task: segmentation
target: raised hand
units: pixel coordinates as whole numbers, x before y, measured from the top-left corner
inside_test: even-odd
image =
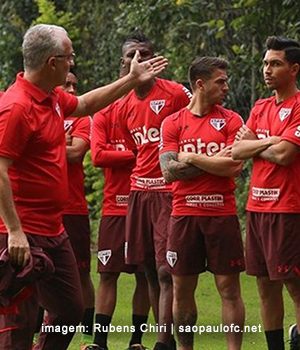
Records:
[[[162,56],[157,56],[150,59],[146,61],[140,61],[141,57],[139,51],[137,50],[131,62],[130,69],[130,74],[135,78],[136,78],[139,83],[143,83],[149,80],[150,80],[158,75],[165,69],[168,64],[168,60]]]

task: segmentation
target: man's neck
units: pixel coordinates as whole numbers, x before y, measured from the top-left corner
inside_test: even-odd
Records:
[[[25,71],[24,74],[24,79],[28,81],[47,93],[51,93],[51,92],[53,89],[53,87],[50,81],[48,80],[43,78],[42,74],[41,74],[38,72]]]
[[[155,85],[155,79],[153,79],[148,82],[144,84],[138,86],[134,89],[137,96],[141,99],[145,98],[149,93],[154,85]]]
[[[206,101],[205,100],[200,98],[200,96],[195,96],[195,94],[187,107],[190,111],[193,114],[197,116],[202,117],[210,113],[213,109],[215,105],[210,104]]]
[[[293,85],[287,88],[274,90],[276,91],[275,92],[276,103],[280,103],[297,94],[299,91],[296,85]]]

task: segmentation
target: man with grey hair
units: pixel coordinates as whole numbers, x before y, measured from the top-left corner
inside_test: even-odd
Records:
[[[46,279],[42,279],[31,285],[25,285],[18,295],[13,295],[9,305],[0,306],[0,343],[2,349],[30,349],[35,326],[38,304],[48,311],[50,328],[41,337],[36,349],[66,349],[73,336],[75,326],[81,321],[83,310],[82,297],[76,263],[68,237],[64,231],[61,220],[67,194],[66,150],[63,118],[70,116],[83,116],[92,114],[120,97],[136,86],[159,74],[167,66],[167,61],[160,56],[141,63],[138,50],[134,57],[129,74],[106,86],[96,89],[77,97],[62,91],[58,86],[63,84],[70,69],[74,64],[75,56],[70,38],[63,28],[52,25],[39,24],[33,27],[25,34],[23,44],[24,72],[17,75],[16,81],[1,98],[0,117],[0,252],[8,248],[11,267],[17,270],[27,269],[32,264],[31,247],[39,247],[52,261],[56,270]],[[68,332],[63,332],[63,326],[68,328]]]

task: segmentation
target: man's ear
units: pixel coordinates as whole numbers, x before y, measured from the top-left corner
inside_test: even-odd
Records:
[[[122,57],[120,57],[120,63],[121,67],[125,67],[124,58]]]
[[[293,74],[295,74],[296,77],[299,73],[300,67],[300,65],[298,63],[294,63],[292,66],[292,70]]]
[[[201,89],[204,87],[204,80],[199,78],[199,79],[196,80],[195,84],[196,88]]]
[[[46,63],[50,69],[55,69],[56,67],[56,58],[54,57],[49,57],[49,58]]]

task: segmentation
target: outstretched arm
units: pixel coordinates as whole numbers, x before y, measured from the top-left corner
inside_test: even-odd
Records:
[[[167,151],[169,152],[162,153],[159,158],[160,162],[160,165],[164,179],[168,183],[178,180],[190,179],[200,175],[204,172],[193,165],[178,161],[178,152]]]
[[[91,115],[110,104],[127,93],[140,84],[152,79],[161,73],[167,65],[167,60],[162,56],[154,57],[147,61],[139,62],[140,56],[139,51],[136,51],[135,55],[131,63],[130,72],[125,76],[110,84],[93,90],[78,97],[78,106],[72,114],[74,116],[78,116]]]

